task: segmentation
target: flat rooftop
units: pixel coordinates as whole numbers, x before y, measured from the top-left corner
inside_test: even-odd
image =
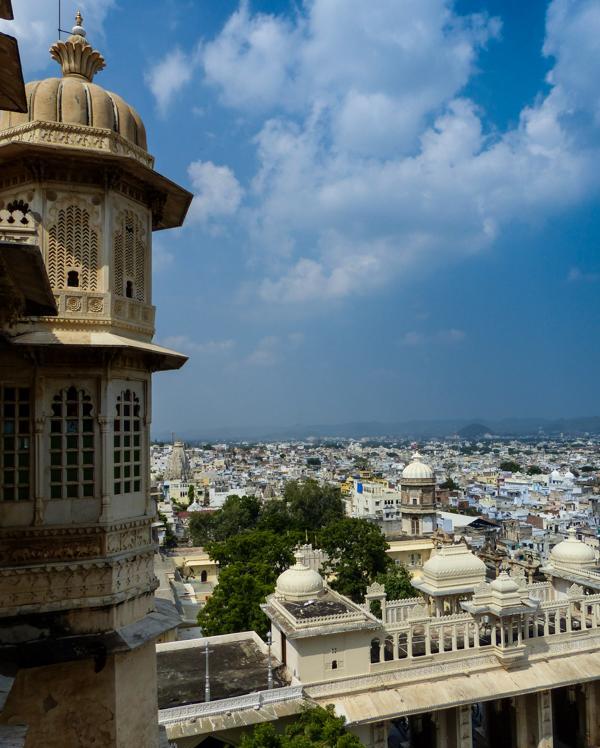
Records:
[[[249,637],[234,641],[216,642],[210,641],[209,665],[211,700],[225,699],[267,689],[268,658],[255,639]],[[204,638],[157,646],[158,706],[162,709],[204,701],[206,655]],[[273,657],[273,679],[275,688],[290,685],[282,674],[283,666]]]
[[[282,605],[293,615],[296,620],[303,620],[325,616],[335,615],[353,612],[352,608],[329,593],[327,593],[315,599],[303,602],[282,602]]]

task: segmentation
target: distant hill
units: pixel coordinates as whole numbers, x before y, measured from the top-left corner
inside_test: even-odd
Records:
[[[480,423],[472,423],[458,430],[457,435],[464,439],[472,440],[481,438],[488,434],[494,433],[492,429]]]
[[[486,420],[487,426],[482,421],[470,419],[416,420],[401,422],[355,422],[340,424],[295,425],[286,428],[260,427],[177,429],[177,436],[187,441],[271,441],[300,440],[312,437],[319,439],[334,438],[379,438],[419,440],[449,437],[458,434],[461,438],[471,440],[490,432],[499,437],[535,437],[544,438],[561,436],[572,437],[600,434],[600,416],[587,416],[555,419],[543,418],[508,418],[500,420]],[[153,438],[170,441],[171,430],[153,434]]]

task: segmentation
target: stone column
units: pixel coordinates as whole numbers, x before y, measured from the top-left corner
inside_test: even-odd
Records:
[[[46,419],[43,415],[35,416],[34,423],[34,436],[33,445],[30,444],[30,460],[33,453],[34,480],[33,484],[34,496],[34,525],[38,526],[43,524],[44,520],[44,508],[45,504],[44,500],[46,456],[48,448],[46,442],[46,449],[44,449],[45,442],[44,435]]]
[[[532,745],[529,739],[530,726],[528,723],[526,696],[514,696],[514,702],[516,725],[516,741],[518,748],[528,748]]]
[[[112,472],[113,461],[111,457],[113,453],[111,438],[111,419],[104,415],[98,417],[98,421],[100,429],[101,450],[102,458],[100,463],[102,468],[101,473],[101,511],[99,519],[100,523],[109,521],[109,515],[111,500],[111,494]]]
[[[587,683],[583,687],[584,691],[586,718],[585,722],[586,742],[586,748],[592,748],[599,745],[600,741],[600,711],[598,702],[600,697],[598,685],[598,681]]]
[[[457,748],[472,748],[473,744],[471,709],[471,704],[456,707],[456,731],[457,729],[456,742]]]
[[[538,709],[538,740],[536,748],[553,748],[553,731],[551,690],[546,690],[537,693]]]

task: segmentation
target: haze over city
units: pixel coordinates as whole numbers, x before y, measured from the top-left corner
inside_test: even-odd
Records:
[[[133,103],[146,123],[158,167],[196,194],[184,229],[154,237],[154,302],[159,309],[157,341],[191,356],[186,368],[156,380],[153,428],[157,432],[257,428],[276,429],[301,424],[452,418],[554,417],[598,414],[599,228],[598,210],[599,148],[597,81],[600,75],[595,2],[516,3],[497,0],[445,2],[380,2],[377,10],[357,0],[297,3],[279,1],[154,3],[81,2],[89,35],[100,43],[109,61],[101,81]],[[11,33],[18,35],[27,80],[53,74],[47,48],[56,36],[55,3],[23,3]],[[71,18],[76,3],[63,1],[63,17]]]

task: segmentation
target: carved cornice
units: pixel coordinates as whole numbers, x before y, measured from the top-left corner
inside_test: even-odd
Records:
[[[48,527],[0,528],[0,574],[5,569],[9,570],[47,562],[55,564],[70,563],[84,563],[97,559],[107,558],[112,560],[121,556],[128,556],[140,552],[148,553],[154,551],[154,543],[152,539],[150,518],[135,521],[114,523],[109,525],[79,527],[75,526],[61,527]]]
[[[47,564],[26,567],[0,569],[0,615],[4,617],[34,612],[75,609],[111,605],[152,592],[159,586],[153,570],[153,550],[123,558],[108,558],[75,563]]]
[[[143,149],[127,140],[119,134],[111,130],[107,129],[69,123],[55,122],[33,121],[0,132],[0,146],[6,143],[17,142],[37,143],[47,145],[78,147],[88,150],[95,150],[132,157],[148,168],[154,168],[154,158]]]

